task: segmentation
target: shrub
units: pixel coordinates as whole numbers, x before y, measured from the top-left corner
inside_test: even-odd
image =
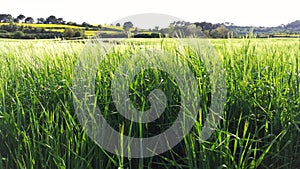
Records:
[[[7,33],[7,31],[5,30],[0,29],[0,33]]]
[[[76,36],[75,35],[75,31],[72,29],[66,28],[68,29],[65,29],[64,33],[64,37],[68,37],[68,38]]]
[[[24,35],[25,34],[21,31],[16,31],[13,35],[13,37],[17,39],[21,39]]]
[[[158,38],[165,37],[165,35],[158,33],[150,33],[152,34],[146,33],[139,33],[141,34],[137,34],[132,37],[137,38]]]

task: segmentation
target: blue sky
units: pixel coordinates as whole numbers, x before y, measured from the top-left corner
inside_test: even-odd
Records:
[[[34,18],[41,17],[46,17],[53,14],[58,17],[62,17],[68,21],[74,21],[80,23],[86,21],[92,24],[108,24],[124,17],[142,13],[161,13],[171,15],[191,22],[200,21],[205,21],[214,23],[225,22],[231,22],[237,25],[258,26],[277,26],[281,24],[286,24],[295,20],[300,20],[300,14],[297,0],[287,0],[283,1],[273,0],[254,0],[250,1],[240,0],[187,0],[183,1],[155,0],[148,1],[138,0],[86,0],[82,1],[68,0],[53,0],[49,1],[45,0],[26,0],[22,1],[12,0],[1,0],[0,13],[9,13],[15,16],[22,13],[26,16],[30,16]]]

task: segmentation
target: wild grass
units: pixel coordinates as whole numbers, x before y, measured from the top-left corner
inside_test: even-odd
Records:
[[[209,139],[204,142],[200,142],[200,135],[207,109],[210,104],[210,93],[209,78],[205,78],[207,74],[201,60],[192,60],[191,65],[196,77],[203,83],[199,83],[202,110],[191,132],[176,146],[168,152],[153,157],[142,159],[127,158],[115,155],[104,150],[92,141],[86,134],[79,123],[73,107],[72,82],[74,66],[84,46],[82,42],[50,41],[14,41],[0,40],[0,49],[0,168],[172,168],[299,168],[300,164],[300,74],[299,69],[300,43],[299,39],[238,39],[228,39],[224,40],[211,40],[212,44],[221,57],[226,74],[227,96],[225,111],[217,129]],[[96,80],[98,103],[110,124],[116,129],[127,134],[139,134],[142,125],[130,123],[116,113],[112,101],[110,90],[112,74],[117,65],[142,45],[162,46],[159,40],[128,40],[123,47],[116,46],[99,66],[99,71]],[[177,110],[175,105],[180,105],[180,93],[172,77],[160,71],[146,70],[135,78],[130,87],[131,97],[137,108],[148,108],[147,95],[153,88],[158,87],[165,91],[168,97],[168,107],[162,118],[152,125],[142,126],[147,137],[164,130],[172,123]],[[167,44],[163,47],[176,52],[175,46]],[[193,55],[188,51],[183,56],[189,57]],[[160,85],[161,80],[167,83]]]

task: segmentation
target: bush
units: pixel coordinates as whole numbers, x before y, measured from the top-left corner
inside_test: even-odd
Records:
[[[64,37],[68,37],[68,38],[76,36],[75,35],[75,31],[72,29],[66,28],[68,29],[65,29],[64,33]]]
[[[165,35],[158,33],[150,33],[152,34],[146,33],[139,33],[141,34],[137,34],[132,37],[137,38],[161,38],[165,37]]]
[[[81,37],[85,34],[81,31],[76,31],[74,35],[74,37]]]
[[[0,28],[0,33],[7,33],[7,31],[5,30],[1,30]]]
[[[126,38],[129,36],[127,34],[123,33],[115,34],[101,33],[98,35],[102,38]]]
[[[0,33],[0,38],[12,38],[12,34],[10,33]]]
[[[17,39],[21,39],[24,35],[25,34],[21,31],[16,31],[13,35],[13,37]]]

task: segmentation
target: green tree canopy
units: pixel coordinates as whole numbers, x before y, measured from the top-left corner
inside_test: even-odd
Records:
[[[134,27],[133,23],[130,21],[128,21],[123,24],[123,29],[126,31],[130,30],[129,29]]]

